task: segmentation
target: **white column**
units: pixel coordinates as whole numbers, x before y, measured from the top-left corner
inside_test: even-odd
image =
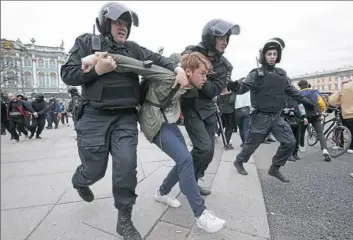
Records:
[[[32,65],[33,81],[33,88],[38,88],[38,84],[39,86],[37,76],[36,61],[36,57],[34,53],[32,55]]]

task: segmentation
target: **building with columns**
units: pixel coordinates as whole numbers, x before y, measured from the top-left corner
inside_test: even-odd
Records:
[[[62,42],[60,46],[55,47],[51,46],[41,46],[35,44],[35,39],[31,38],[31,43],[23,44],[20,39],[14,40],[1,39],[1,87],[3,92],[21,93],[29,97],[38,92],[45,93],[46,97],[53,96],[59,98],[68,98],[67,85],[63,83],[60,77],[60,69],[65,60],[67,55],[64,51],[64,43]]]
[[[312,73],[307,74],[298,76],[294,76],[291,78],[292,82],[293,85],[298,88],[298,85],[297,85],[300,80],[307,80],[311,85],[313,89],[315,89],[319,90],[323,92],[333,92],[341,89],[341,83],[344,78],[353,79],[353,66],[345,66],[340,68],[331,70]]]

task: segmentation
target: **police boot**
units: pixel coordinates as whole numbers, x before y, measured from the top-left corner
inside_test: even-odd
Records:
[[[268,173],[269,175],[274,177],[285,183],[289,183],[290,181],[290,180],[284,177],[279,171],[280,166],[274,165],[272,165],[269,170]]]
[[[31,135],[27,138],[31,139],[35,136],[34,135],[32,132]]]
[[[234,146],[233,145],[229,143],[230,144],[228,144],[225,146],[224,147],[225,150],[233,150],[234,148]]]
[[[129,207],[123,210],[119,210],[118,216],[118,220],[116,228],[117,233],[122,236],[124,240],[142,240],[142,238],[140,234],[134,226],[131,219],[132,215],[132,207]]]
[[[36,139],[42,139],[39,134],[36,134]]]
[[[248,175],[248,173],[243,166],[243,162],[236,160],[233,162],[233,166],[235,167],[239,174],[244,175]]]
[[[79,195],[84,201],[88,202],[92,202],[94,200],[94,196],[92,191],[91,191],[89,187],[76,187],[76,189]]]
[[[292,155],[295,160],[299,160],[302,158],[299,157],[297,152],[294,152],[293,155]]]
[[[203,196],[207,196],[211,194],[211,191],[202,187],[198,185],[198,189],[199,189],[201,195]],[[198,179],[196,179],[196,182],[198,182]]]

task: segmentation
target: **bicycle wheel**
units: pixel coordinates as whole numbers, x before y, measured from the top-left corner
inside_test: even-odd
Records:
[[[326,136],[327,147],[331,157],[336,158],[342,155],[348,150],[350,145],[352,141],[352,135],[350,131],[347,127],[343,126],[338,126],[334,128],[333,128]]]
[[[309,146],[315,146],[318,141],[317,134],[312,125],[310,124],[308,124],[307,129],[307,142]]]

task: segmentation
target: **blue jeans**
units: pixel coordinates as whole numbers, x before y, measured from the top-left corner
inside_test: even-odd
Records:
[[[175,185],[179,182],[180,189],[187,198],[195,217],[199,217],[206,208],[204,203],[204,199],[201,197],[195,177],[194,173],[194,169],[192,156],[190,152],[188,151],[187,146],[181,132],[176,124],[164,123],[161,128],[157,136],[155,137],[153,142],[170,157],[174,160],[176,164],[167,175],[159,189],[160,194],[164,195],[168,194]]]

